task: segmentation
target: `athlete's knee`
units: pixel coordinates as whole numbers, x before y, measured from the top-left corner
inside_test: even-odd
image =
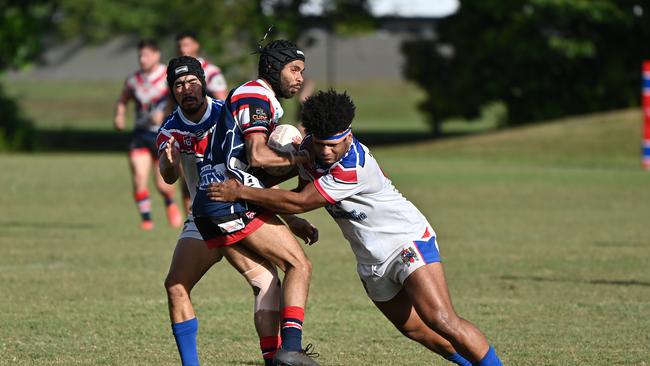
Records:
[[[167,294],[169,300],[173,302],[182,301],[185,299],[189,299],[191,288],[189,288],[184,284],[176,280],[172,275],[168,275],[165,280],[164,284]]]
[[[243,275],[252,287],[255,298],[255,313],[262,310],[271,311],[279,311],[281,295],[281,283],[275,266],[266,261],[254,268],[245,272]]]
[[[306,255],[302,254],[302,255],[293,256],[288,263],[287,269],[292,269],[303,273],[303,276],[309,278],[311,277],[312,269],[312,263]]]
[[[460,319],[453,310],[441,309],[432,309],[426,316],[426,321],[431,328],[440,334],[447,337],[456,338],[461,331],[460,327],[461,323]]]

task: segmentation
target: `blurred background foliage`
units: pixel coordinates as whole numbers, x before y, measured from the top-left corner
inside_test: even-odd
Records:
[[[443,133],[442,123],[460,119],[481,121],[487,114],[502,127],[540,121],[563,116],[637,106],[639,102],[640,67],[642,60],[650,55],[650,0],[517,0],[505,2],[493,0],[463,0],[455,15],[435,21],[435,36],[409,39],[401,46],[405,57],[404,76],[422,89],[425,97],[419,105],[436,136]],[[169,0],[86,0],[22,1],[0,0],[0,73],[36,62],[46,46],[63,40],[79,39],[85,44],[99,44],[119,35],[139,37],[170,37],[182,30],[191,29],[197,33],[207,54],[217,58],[224,69],[249,64],[254,61],[250,54],[271,24],[276,28],[272,36],[296,39],[308,28],[316,24],[338,35],[352,35],[377,29],[378,22],[369,11],[369,0],[323,0],[323,15],[302,15],[299,10],[306,0],[175,1]],[[20,136],[29,136],[32,127],[5,93],[0,93],[0,125],[5,147],[28,148],[29,144]]]
[[[271,24],[275,27],[271,37],[281,36],[296,39],[303,29],[310,24],[310,18],[301,16],[298,10],[305,0],[276,1],[242,0],[207,1],[201,0],[180,1],[168,0],[60,0],[50,1],[28,0],[0,0],[0,78],[5,70],[29,66],[36,61],[47,45],[71,39],[79,39],[85,44],[98,44],[120,35],[157,38],[170,37],[182,30],[193,30],[202,40],[203,51],[220,59],[220,64],[226,71],[230,66],[250,63],[252,58],[248,57]],[[371,29],[373,25],[365,0],[345,1],[329,0],[324,2],[326,24],[341,33],[352,33],[356,31]],[[31,146],[24,139],[34,127],[21,115],[15,103],[5,93],[0,93],[0,138],[5,142],[0,143],[0,149],[16,148],[27,149]]]
[[[435,40],[413,40],[402,45],[407,58],[405,76],[425,89],[427,98],[419,105],[435,129],[439,130],[442,121],[451,117],[477,118],[485,106],[496,102],[503,103],[507,116],[503,119],[504,125],[516,125],[569,115],[623,108],[638,105],[640,96],[640,71],[642,60],[650,56],[650,2],[629,0],[520,0],[504,2],[494,0],[472,1],[463,1],[457,13],[440,21],[437,26],[439,37]]]

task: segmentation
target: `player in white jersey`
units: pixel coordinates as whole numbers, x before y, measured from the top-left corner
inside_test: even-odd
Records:
[[[178,56],[188,56],[193,57],[200,61],[202,67],[205,75],[207,92],[209,96],[224,101],[228,94],[227,83],[225,78],[219,67],[198,56],[200,55],[201,47],[197,35],[193,32],[187,31],[176,34],[176,47]],[[192,201],[187,186],[183,181],[183,177],[181,175],[181,188],[184,202],[184,206],[186,213],[190,213]],[[170,104],[174,105],[173,100]]]
[[[180,235],[165,283],[173,331],[183,365],[198,365],[196,341],[198,323],[190,297],[191,290],[207,270],[224,256],[246,279],[252,287],[255,299],[254,318],[265,363],[271,366],[274,353],[279,344],[279,316],[281,291],[279,278],[275,266],[241,245],[223,253],[217,248],[209,248],[196,228],[193,216],[190,214]],[[179,106],[161,126],[157,140],[160,156],[160,167],[162,175],[168,183],[175,183],[182,168],[191,197],[195,196],[199,181],[197,163],[203,159],[208,142],[215,130],[224,102],[210,98],[205,91],[205,78],[199,61],[188,56],[171,59],[167,71],[167,81]],[[305,220],[295,217],[290,221],[292,231],[303,239],[310,240],[312,226]]]
[[[380,311],[405,335],[459,365],[501,366],[501,362],[483,334],[473,325],[457,315],[452,305],[442,267],[435,233],[425,218],[414,205],[401,195],[381,170],[369,150],[352,135],[351,128],[355,107],[349,96],[331,91],[318,93],[305,101],[302,121],[308,134],[301,145],[301,150],[308,151],[314,158],[311,162],[299,165],[300,185],[295,191],[255,188],[243,185],[234,178],[208,188],[208,196],[212,199],[222,201],[244,200],[279,213],[298,213],[324,207],[336,221],[356,256],[358,273],[369,296]]]
[[[132,99],[135,103],[135,116],[133,136],[129,146],[129,159],[132,177],[134,195],[141,217],[141,228],[148,230],[153,229],[153,222],[151,216],[151,204],[148,188],[149,174],[153,164],[156,187],[165,200],[168,221],[172,227],[180,227],[182,223],[181,215],[174,199],[175,190],[174,186],[165,183],[160,175],[157,162],[156,135],[164,117],[169,91],[166,80],[166,67],[160,63],[160,51],[157,43],[152,40],[142,40],[138,45],[138,56],[140,69],[126,79],[122,92],[116,106],[114,118],[114,127],[118,130],[123,130],[126,124],[125,117],[127,103]]]

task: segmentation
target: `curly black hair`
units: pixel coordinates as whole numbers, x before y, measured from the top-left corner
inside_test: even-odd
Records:
[[[332,89],[325,91],[320,91],[305,100],[301,114],[301,120],[304,127],[307,132],[316,136],[331,136],[348,129],[354,117],[356,107],[347,92],[339,93]]]

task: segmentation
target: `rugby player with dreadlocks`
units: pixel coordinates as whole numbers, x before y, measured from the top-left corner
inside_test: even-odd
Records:
[[[303,81],[303,72],[305,68],[305,55],[294,43],[284,40],[275,40],[259,50],[259,78],[245,83],[231,91],[226,99],[203,159],[199,163],[199,182],[192,209],[196,225],[208,247],[221,249],[224,254],[243,248],[253,251],[280,268],[285,273],[282,289],[281,347],[276,352],[278,336],[260,340],[262,348],[268,347],[269,354],[275,352],[274,360],[277,364],[290,365],[318,365],[311,357],[317,354],[310,352],[311,346],[302,347],[302,328],[311,274],[311,263],[289,230],[275,214],[242,201],[225,203],[209,200],[204,189],[211,183],[224,181],[230,175],[245,184],[256,187],[265,187],[264,181],[257,174],[260,168],[291,166],[309,161],[309,153],[289,154],[278,153],[267,146],[268,135],[274,130],[283,114],[278,98],[290,98],[300,91]],[[307,243],[317,241],[317,229],[294,215],[282,215],[284,220],[290,227],[297,226],[297,221],[304,222],[311,230]]]

